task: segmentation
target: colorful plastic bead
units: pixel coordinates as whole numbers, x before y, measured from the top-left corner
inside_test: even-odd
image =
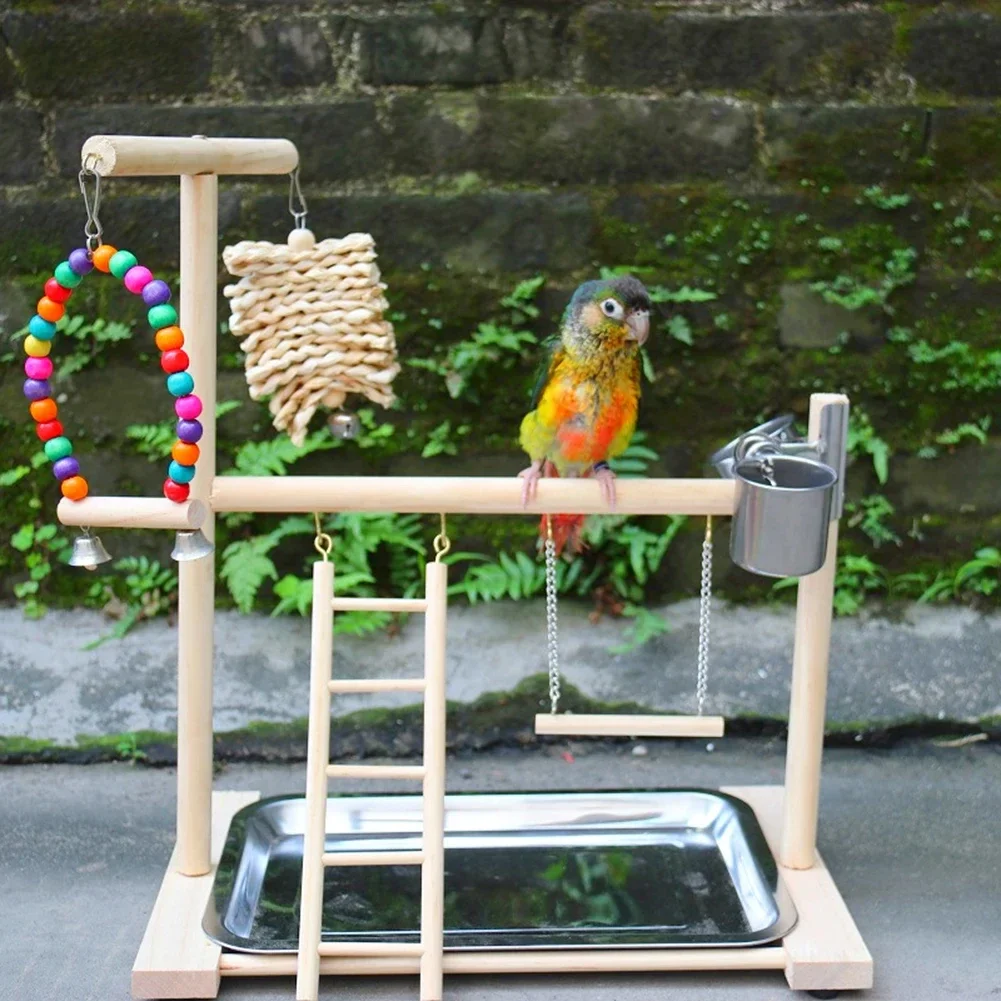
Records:
[[[167,388],[171,395],[178,397],[189,395],[192,391],[194,387],[194,382],[192,377],[187,371],[173,373],[168,376],[166,382]]]
[[[47,442],[56,438],[63,436],[64,430],[61,422],[57,420],[47,422],[38,424],[36,428],[36,434],[41,441]]]
[[[182,419],[177,422],[176,431],[178,438],[185,442],[191,443],[195,443],[199,441],[203,434],[203,427],[199,421]]]
[[[44,295],[38,302],[36,306],[37,314],[44,319],[54,323],[61,319],[65,313],[65,307],[60,303],[53,301]]]
[[[78,248],[71,252],[66,263],[78,279],[87,274],[93,269],[94,265],[93,261],[89,252],[86,248]],[[56,275],[61,284],[66,284],[57,272]]]
[[[59,436],[46,442],[44,446],[44,451],[48,459],[53,462],[71,455],[73,451],[73,446],[69,439],[64,436]]]
[[[57,279],[54,277],[47,280],[44,287],[44,292],[47,297],[54,302],[63,303],[69,300],[72,294],[72,289],[65,287],[59,283]]]
[[[109,265],[110,274],[119,279],[124,279],[128,271],[137,265],[138,261],[134,254],[126,250],[119,250],[110,258]]]
[[[37,401],[47,397],[51,396],[51,387],[47,380],[38,380],[29,378],[24,381],[23,388],[24,396],[30,401]]]
[[[168,468],[168,474],[170,478],[176,482],[184,484],[189,483],[193,480],[195,473],[195,467],[184,465],[172,460]]]
[[[54,276],[60,285],[71,289],[77,287],[82,280],[82,276],[75,271],[73,269],[68,261],[63,261],[54,268]]]
[[[190,494],[190,485],[176,482],[169,478],[164,482],[163,491],[165,497],[170,500],[179,503],[186,501]]]
[[[180,348],[184,343],[184,337],[180,327],[175,325],[161,328],[156,332],[155,341],[158,348],[162,351],[174,350]]]
[[[58,460],[53,464],[52,471],[57,480],[62,481],[71,477],[76,476],[80,473],[80,466],[78,461],[74,456],[69,456]]]
[[[93,253],[92,258],[93,266],[99,270],[106,273],[110,272],[110,263],[111,259],[117,252],[117,248],[107,244],[101,244]]]
[[[55,335],[57,328],[55,323],[38,315],[31,317],[28,325],[29,333],[40,340],[51,340]]]
[[[127,272],[124,277],[124,283],[126,288],[131,292],[135,294],[141,294],[144,288],[153,281],[153,275],[149,268],[141,265],[136,265]]]
[[[43,423],[54,420],[57,416],[58,412],[58,408],[56,402],[50,396],[37,400],[31,403],[29,409],[32,418],[38,423]]]
[[[81,500],[86,497],[89,490],[88,482],[82,476],[76,475],[62,481],[61,486],[61,492],[67,498],[74,501]]]
[[[200,416],[203,408],[200,398],[196,395],[192,394],[178,398],[175,402],[175,411],[178,417],[187,420],[193,420]]]
[[[176,325],[178,321],[177,313],[173,306],[166,304],[162,304],[150,308],[147,315],[149,324],[156,330],[165,327]]]
[[[168,374],[186,371],[190,364],[188,356],[183,350],[178,349],[165,352],[162,354],[160,362],[162,370]]]
[[[29,334],[25,339],[23,343],[24,349],[26,354],[32,357],[45,357],[49,355],[52,345],[50,340],[42,340],[33,335]]]
[[[197,445],[181,441],[177,441],[172,448],[171,455],[174,460],[182,465],[189,466],[194,466],[198,459],[200,454],[200,450]]]
[[[25,375],[29,378],[43,380],[50,378],[53,371],[53,364],[50,358],[38,357],[33,357],[29,356],[25,361],[24,366]]]
[[[142,290],[142,295],[145,305],[149,307],[166,303],[171,299],[171,291],[167,283],[160,279],[156,279],[149,282]]]

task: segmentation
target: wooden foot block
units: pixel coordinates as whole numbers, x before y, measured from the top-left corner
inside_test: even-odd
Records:
[[[786,955],[785,974],[790,987],[796,990],[850,990],[871,988],[873,984],[873,961],[848,909],[818,852],[814,866],[803,871],[779,866],[779,871],[799,915],[798,924],[781,942]],[[783,788],[778,786],[746,786],[742,787],[724,787],[721,791],[742,799],[753,808],[774,855],[778,858],[782,815]]]
[[[220,979],[219,964],[221,949],[203,934],[201,924],[210,893],[215,871],[232,816],[241,808],[260,799],[257,792],[230,791],[212,793],[212,870],[206,875],[194,877],[182,875],[174,870],[175,859],[172,855],[133,967],[131,985],[132,997],[146,999],[181,999],[214,998],[218,995]]]

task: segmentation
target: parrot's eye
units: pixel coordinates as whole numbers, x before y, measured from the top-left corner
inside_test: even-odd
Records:
[[[621,304],[615,298],[608,298],[601,303],[601,308],[606,315],[617,320],[621,320],[624,315],[624,310]]]

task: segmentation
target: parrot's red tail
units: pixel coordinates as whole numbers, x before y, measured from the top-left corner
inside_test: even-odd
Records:
[[[554,543],[557,557],[565,550],[573,555],[582,551],[584,547],[581,535],[586,516],[579,514],[553,514],[551,518]],[[540,521],[540,539],[544,547],[547,537],[547,516],[543,515]],[[550,461],[545,464],[543,475],[547,477],[558,477],[559,473]]]

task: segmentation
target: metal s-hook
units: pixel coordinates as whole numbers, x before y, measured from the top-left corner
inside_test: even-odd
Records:
[[[289,188],[288,209],[294,220],[295,229],[305,229],[308,210],[307,202],[303,194],[300,182],[300,169],[298,165],[289,174]]]
[[[451,541],[447,534],[446,517],[444,513],[440,513],[440,533],[436,535],[433,541],[433,547],[435,554],[435,562],[440,564],[451,549]]]
[[[97,162],[97,158],[91,154],[85,161],[78,175],[79,188],[84,201],[87,218],[84,228],[87,249],[92,253],[102,242],[103,229],[99,217],[99,211],[101,199],[101,176],[94,168]],[[91,176],[94,181],[93,199],[89,196],[87,188],[87,181]]]
[[[314,512],[314,522],[316,535],[314,541],[314,547],[321,556],[324,562],[328,562],[333,548],[333,542],[331,536],[322,530],[320,515],[318,512]]]

